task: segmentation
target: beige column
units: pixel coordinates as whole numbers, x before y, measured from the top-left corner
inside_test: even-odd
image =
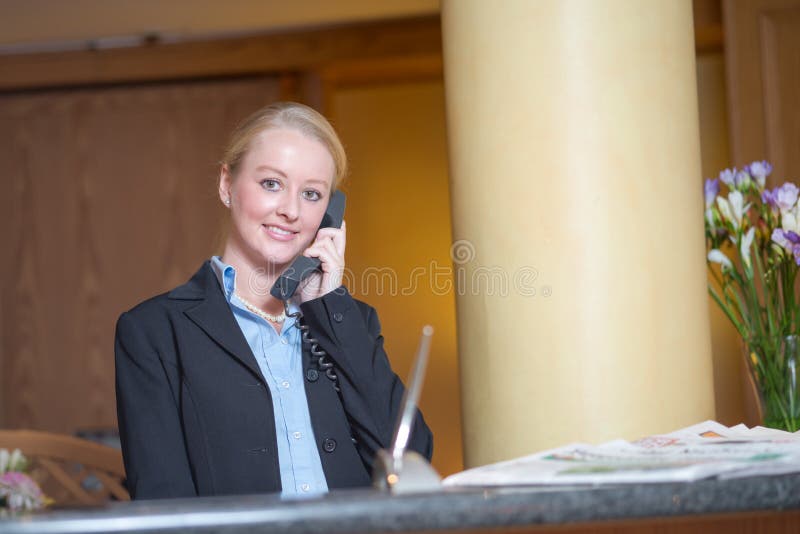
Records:
[[[692,11],[691,0],[443,0],[443,26],[448,128],[451,166],[455,269],[466,466],[475,466],[581,440],[596,442],[673,430],[714,416],[713,392],[706,287]]]

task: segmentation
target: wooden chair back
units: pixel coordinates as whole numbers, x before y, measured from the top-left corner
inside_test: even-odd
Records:
[[[30,430],[0,430],[0,447],[11,451],[18,448],[30,462],[29,474],[40,486],[44,493],[54,501],[57,506],[101,504],[110,500],[130,500],[129,494],[123,485],[125,474],[121,452],[114,448],[71,436]]]

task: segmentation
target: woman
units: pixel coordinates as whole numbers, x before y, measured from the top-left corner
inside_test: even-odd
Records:
[[[342,145],[329,123],[315,111],[297,103],[277,103],[255,112],[234,131],[220,167],[219,196],[230,213],[231,228],[222,255],[206,262],[188,283],[140,304],[119,318],[115,345],[118,418],[128,484],[133,499],[282,491],[284,495],[321,493],[331,489],[369,485],[369,471],[377,449],[388,447],[403,391],[402,383],[389,367],[375,310],[351,297],[342,284],[346,235],[345,228],[318,228],[329,199],[346,172],[346,159]],[[287,305],[268,294],[276,277],[300,254],[320,259],[320,269]],[[419,415],[409,446],[430,459],[433,436]],[[303,324],[327,356],[312,355],[299,330]]]

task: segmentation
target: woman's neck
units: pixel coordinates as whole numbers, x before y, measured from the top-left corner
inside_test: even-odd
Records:
[[[278,268],[268,265],[259,265],[252,261],[229,246],[226,246],[221,258],[223,262],[234,267],[236,274],[235,293],[265,312],[272,314],[280,314],[284,309],[283,302],[271,296],[269,292],[272,286],[282,271]]]

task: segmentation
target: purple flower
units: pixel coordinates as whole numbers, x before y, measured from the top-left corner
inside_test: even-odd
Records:
[[[723,183],[729,187],[734,187],[735,178],[737,171],[735,167],[730,169],[726,169],[720,172],[718,179]]]
[[[766,178],[772,171],[772,167],[770,163],[766,161],[755,161],[745,168],[750,175],[763,187],[765,183]]]
[[[800,266],[800,235],[792,231],[788,231],[778,228],[773,231],[771,238],[771,240],[788,252],[792,253],[796,263]]]
[[[716,197],[719,193],[720,188],[718,179],[706,179],[704,184],[705,204],[707,209],[714,204]]]
[[[31,482],[31,480],[28,476],[23,473],[15,471],[11,471],[0,475],[0,484],[12,487],[19,487],[27,483]]]
[[[764,190],[761,194],[761,198],[762,202],[772,208],[777,208],[776,195],[775,190]]]
[[[736,171],[734,177],[734,187],[738,189],[744,185],[750,180],[750,176],[744,171]]]
[[[787,250],[791,249],[791,244],[782,229],[777,228],[772,231],[771,240],[781,247]]]
[[[731,189],[740,189],[750,181],[750,176],[744,170],[738,170],[735,168],[726,169],[720,172],[718,179],[727,185]]]
[[[787,182],[778,188],[773,192],[776,204],[782,210],[789,210],[795,205],[798,199],[798,193],[800,192],[797,187],[793,183]]]

